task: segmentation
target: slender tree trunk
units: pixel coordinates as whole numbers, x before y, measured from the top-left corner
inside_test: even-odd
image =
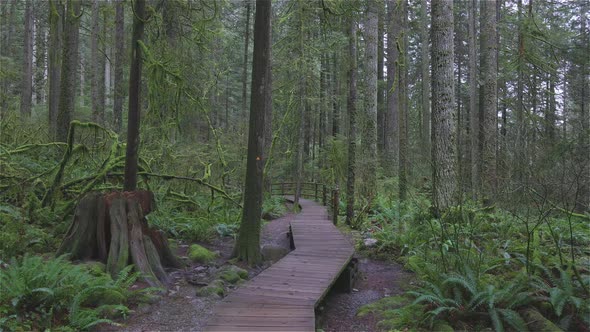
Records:
[[[400,64],[398,72],[399,78],[400,95],[399,120],[399,197],[401,202],[406,200],[408,184],[407,185],[408,169],[408,71],[407,38],[408,29],[407,22],[407,0],[402,0],[402,8],[401,12],[402,18],[402,36],[399,40],[398,50],[400,50],[399,60]]]
[[[383,157],[383,152],[385,136],[385,131],[384,114],[386,107],[385,102],[385,98],[384,65],[384,39],[385,33],[384,29],[385,25],[384,19],[385,11],[385,2],[382,0],[378,0],[378,32],[377,36],[378,40],[377,57],[377,135],[377,151],[379,156]]]
[[[425,161],[430,161],[430,75],[429,42],[427,4],[427,0],[421,0],[421,11],[420,15],[421,25],[420,33],[421,39],[421,51],[422,55],[421,64],[421,78],[422,100],[421,104],[422,108],[421,129],[421,138],[422,152]]]
[[[251,5],[250,0],[246,0],[246,21],[244,35],[244,48],[242,78],[242,111],[244,115],[247,114],[247,95],[248,65],[249,44],[250,36],[250,19]]]
[[[304,12],[303,5],[303,0],[297,0],[298,10],[298,15],[299,23],[298,27],[299,59],[299,87],[298,95],[299,93],[298,114],[299,114],[297,147],[295,180],[296,184],[294,202],[294,206],[298,207],[300,196],[301,196],[302,188],[301,182],[303,181],[303,167],[305,151],[305,141],[306,107],[306,100],[305,96],[306,90],[306,71],[304,57],[304,27],[303,18]]]
[[[93,0],[92,5],[92,17],[91,40],[91,75],[90,79],[92,107],[92,120],[97,123],[102,124],[104,123],[104,78],[104,56],[100,53],[99,48],[100,22],[100,7],[99,0]]]
[[[79,37],[79,27],[81,11],[81,1],[68,0],[66,6],[63,34],[61,73],[59,105],[56,120],[57,127],[56,134],[56,139],[62,142],[66,142],[70,123],[72,119],[75,107],[77,83],[78,83]]]
[[[431,5],[432,29],[432,131],[433,189],[433,202],[436,213],[440,213],[455,203],[457,186],[456,181],[456,175],[455,126],[453,113],[454,109],[454,99],[453,60],[454,56],[453,39],[453,0],[433,0]]]
[[[478,196],[480,184],[479,155],[479,111],[477,105],[478,96],[477,94],[478,88],[476,48],[476,33],[475,28],[477,7],[476,6],[476,0],[468,0],[468,75],[469,95],[470,141],[471,187],[472,199],[476,200]]]
[[[483,62],[481,65],[482,69],[483,93],[483,136],[484,138],[482,155],[483,163],[482,175],[484,191],[487,196],[492,202],[496,200],[497,190],[497,172],[496,168],[497,162],[496,152],[497,112],[497,60],[496,3],[485,1],[481,1],[481,26],[482,50],[481,48]]]
[[[387,57],[387,76],[388,80],[387,87],[387,109],[385,119],[385,131],[384,154],[384,170],[386,175],[393,176],[398,165],[399,143],[399,121],[398,117],[399,103],[400,98],[399,93],[399,56],[398,45],[401,32],[401,5],[400,1],[394,0],[389,0],[388,5],[388,19],[389,23],[388,28]]]
[[[260,248],[260,218],[262,210],[263,190],[263,172],[265,160],[260,157],[263,153],[264,132],[266,117],[272,107],[271,58],[271,0],[257,0],[256,5],[254,27],[254,48],[252,74],[250,118],[246,178],[243,215],[235,251],[237,257],[251,265],[258,264],[261,259]]]
[[[340,79],[339,70],[339,64],[337,52],[333,52],[332,58],[333,58],[332,65],[332,94],[331,98],[332,102],[332,136],[335,137],[340,133],[340,113],[339,100],[340,84],[339,77]]]
[[[346,222],[349,227],[353,222],[354,216],[355,194],[356,148],[356,108],[357,90],[356,73],[357,69],[356,30],[357,29],[355,20],[350,17],[348,34],[349,40],[349,63],[348,80],[349,90],[347,102],[349,121],[348,148],[348,169],[346,195],[347,199]]]
[[[123,115],[123,104],[125,93],[125,84],[123,75],[125,47],[124,41],[125,37],[124,20],[124,0],[116,0],[115,9],[115,53],[114,58],[115,62],[114,75],[114,90],[113,113],[113,121],[116,132],[121,133],[122,131]]]
[[[366,167],[362,173],[362,194],[370,203],[376,194],[376,176],[378,160],[377,157],[377,130],[378,86],[378,12],[379,10],[377,0],[369,0],[368,5],[365,39],[366,43],[365,69],[367,77],[366,84],[366,116],[365,127],[363,131],[363,163]]]
[[[142,59],[142,50],[139,44],[142,41],[144,32],[144,22],[147,18],[145,10],[145,0],[134,0],[134,7],[133,31],[131,43],[131,60],[129,82],[129,105],[127,131],[127,140],[125,164],[124,191],[135,191],[137,186],[138,154],[140,139],[139,134],[141,107],[141,95]]]
[[[34,24],[32,3],[31,0],[27,0],[25,3],[24,26],[24,35],[23,56],[22,58],[23,62],[22,81],[21,94],[20,113],[22,117],[30,117],[32,104],[33,82],[32,80],[33,76],[32,70],[33,64],[33,24]]]
[[[49,5],[49,19],[50,23],[49,32],[48,62],[48,79],[49,83],[48,104],[48,117],[50,137],[55,138],[57,126],[56,120],[58,111],[61,74],[61,59],[58,52],[61,50],[63,23],[62,17],[63,15],[63,8],[61,4],[58,0],[50,0]]]
[[[42,3],[35,3],[35,68],[34,79],[35,103],[38,105],[44,103],[46,99],[45,79],[46,61],[47,32],[46,27],[47,21],[44,16],[44,12],[42,10],[46,4]]]
[[[525,145],[526,139],[524,109],[524,72],[525,44],[523,30],[524,22],[522,16],[522,0],[518,0],[517,6],[518,10],[518,43],[517,76],[518,74],[517,84],[516,123],[516,129],[515,170],[516,180],[521,184],[523,184],[525,177],[525,162],[526,158]]]

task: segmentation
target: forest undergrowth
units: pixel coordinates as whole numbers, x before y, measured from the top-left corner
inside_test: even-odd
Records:
[[[67,143],[49,142],[46,127],[34,121],[22,124],[18,118],[7,118],[0,123],[0,275],[2,290],[0,297],[0,330],[84,330],[101,323],[113,323],[113,319],[129,314],[131,303],[146,300],[146,292],[154,296],[158,293],[155,289],[132,291],[128,288],[140,276],[126,268],[118,278],[109,276],[99,264],[72,264],[64,257],[55,257],[55,253],[71,223],[74,207],[83,196],[92,191],[122,191],[124,160],[124,145],[117,134],[93,123],[73,121]],[[242,175],[234,170],[242,167],[240,145],[233,145],[237,151],[208,150],[211,145],[198,146],[158,139],[143,142],[140,156],[140,187],[155,192],[156,210],[147,216],[150,225],[162,230],[172,239],[188,243],[207,242],[218,236],[235,236],[238,229],[241,212]],[[282,215],[285,211],[281,200],[275,197],[265,200],[264,214],[270,217]],[[236,160],[230,159],[225,156],[236,156]]]
[[[521,192],[529,201],[514,208],[487,207],[468,201],[437,218],[432,213],[427,180],[415,188],[403,204],[393,193],[397,185],[394,180],[384,180],[370,210],[362,197],[357,202],[357,215],[351,227],[378,241],[376,248],[366,250],[379,259],[395,259],[417,275],[419,282],[402,296],[387,297],[362,309],[358,315],[378,314],[381,328],[388,330],[480,330],[490,328],[497,330],[548,330],[587,331],[590,320],[590,250],[589,216],[557,205],[533,190]],[[0,296],[0,328],[4,330],[57,329],[86,329],[128,314],[130,305],[155,295],[158,290],[131,291],[129,287],[139,276],[126,269],[120,278],[112,278],[94,264],[73,264],[54,254],[69,225],[76,202],[89,191],[121,191],[124,147],[116,133],[92,123],[73,122],[68,143],[48,143],[44,127],[20,124],[14,118],[2,121],[0,161],[2,183],[0,189],[0,276],[4,284],[15,285]],[[146,217],[151,225],[163,230],[173,239],[188,242],[207,242],[218,236],[235,236],[239,225],[243,161],[241,146],[229,144],[217,136],[217,143],[199,146],[163,139],[145,140],[140,155],[140,187],[155,192],[157,209]],[[345,145],[338,139],[329,142],[321,157],[327,166],[320,171],[320,177],[335,183],[344,177],[346,161]],[[265,215],[277,216],[286,212],[278,197],[266,197],[263,210]],[[346,211],[344,196],[340,198],[340,211]],[[277,164],[288,172],[289,164]]]
[[[504,209],[494,206],[486,207],[470,202],[454,207],[438,218],[433,217],[429,209],[431,205],[426,192],[416,191],[408,201],[402,204],[385,195],[378,195],[373,213],[361,220],[357,227],[379,241],[376,248],[367,249],[370,254],[387,259],[393,258],[415,273],[419,281],[401,296],[388,297],[362,308],[358,315],[373,313],[380,317],[380,326],[386,330],[429,330],[444,331],[463,330],[476,331],[490,329],[497,331],[588,331],[590,322],[590,247],[589,216],[558,208],[543,197],[531,192],[525,194],[531,203],[516,209]]]

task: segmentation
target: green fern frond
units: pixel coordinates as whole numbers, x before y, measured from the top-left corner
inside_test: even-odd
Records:
[[[503,319],[503,321],[507,323],[511,326],[517,331],[528,331],[527,324],[517,311],[516,313],[516,311],[509,309],[498,309],[498,311],[501,315]]]

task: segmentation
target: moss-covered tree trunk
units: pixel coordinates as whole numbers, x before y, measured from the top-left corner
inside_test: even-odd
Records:
[[[162,286],[168,284],[168,277],[163,267],[178,268],[182,266],[170,249],[165,235],[160,231],[149,228],[145,217],[153,208],[153,193],[146,191],[134,191],[136,192],[90,193],[82,198],[77,207],[70,227],[56,255],[69,254],[72,260],[97,260],[106,264],[107,272],[116,277],[123,268],[130,264],[134,264],[137,270],[143,274],[146,282],[152,286]]]
[[[238,238],[234,252],[239,259],[245,261],[250,265],[254,265],[260,262],[261,258],[260,247],[260,219],[262,207],[262,194],[264,161],[264,133],[266,117],[272,106],[271,59],[271,0],[258,0],[256,4],[254,34],[254,47],[252,75],[250,117],[246,178],[243,215]]]

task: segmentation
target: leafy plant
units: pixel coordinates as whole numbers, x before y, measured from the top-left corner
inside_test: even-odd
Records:
[[[96,275],[83,265],[75,265],[67,261],[63,256],[55,259],[47,259],[37,256],[25,255],[21,260],[12,260],[6,269],[0,270],[0,312],[4,318],[0,322],[0,329],[12,330],[16,329],[33,330],[41,330],[66,325],[74,329],[83,330],[101,323],[115,324],[112,318],[128,314],[129,310],[126,305],[133,298],[141,298],[153,293],[154,289],[146,289],[139,291],[133,291],[128,288],[138,278],[139,274],[131,272],[131,266],[121,271],[116,281],[104,273]]]

